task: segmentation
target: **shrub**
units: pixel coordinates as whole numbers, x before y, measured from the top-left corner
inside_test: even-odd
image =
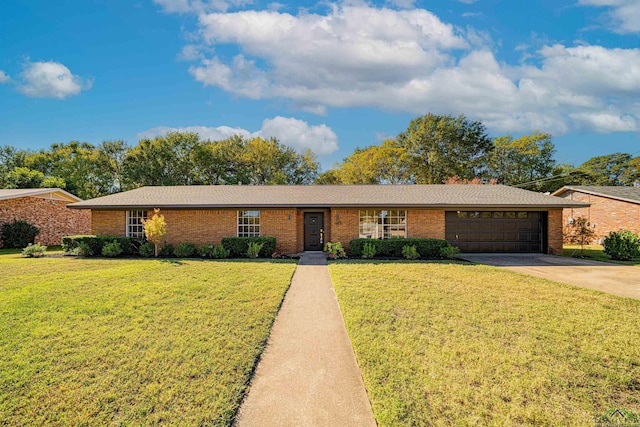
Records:
[[[454,246],[447,246],[449,247],[444,247],[440,249],[440,256],[447,259],[452,259],[454,258],[460,253],[460,249]]]
[[[179,258],[185,258],[193,256],[196,251],[196,249],[195,245],[186,242],[182,242],[177,245],[173,252],[174,255]]]
[[[230,251],[225,248],[221,245],[213,247],[213,257],[217,259],[224,259],[229,257],[230,253]]]
[[[155,252],[155,245],[151,243],[145,243],[139,246],[139,254],[144,257],[150,257],[154,256]]]
[[[42,245],[38,243],[34,244],[29,243],[22,251],[22,256],[25,257],[29,257],[38,258],[44,256],[45,253],[47,249],[47,246]]]
[[[33,244],[35,240],[36,235],[39,234],[39,229],[28,222],[14,219],[14,221],[5,223],[2,226],[0,230],[0,241],[2,242],[2,246],[6,248],[25,248],[29,243]]]
[[[248,246],[248,247],[246,255],[250,258],[257,258],[259,255],[261,250],[265,243],[250,242]]]
[[[221,240],[221,245],[230,252],[230,257],[236,258],[245,257],[250,243],[253,242],[258,243],[262,243],[263,245],[259,255],[261,257],[269,257],[276,249],[276,239],[273,237],[228,237]]]
[[[402,247],[402,253],[403,257],[410,260],[414,260],[419,258],[420,254],[417,250],[415,245],[407,245]]]
[[[92,256],[94,253],[90,246],[86,243],[84,242],[80,242],[75,248],[67,252],[69,254],[74,256],[87,257]]]
[[[174,249],[175,249],[173,245],[166,242],[165,242],[162,247],[158,252],[158,256],[161,257],[167,258],[172,257],[174,253]]]
[[[361,257],[363,253],[364,245],[368,243],[375,246],[376,250],[376,256],[385,257],[402,257],[402,247],[409,245],[413,245],[422,257],[430,257],[435,258],[440,257],[440,249],[452,246],[447,241],[442,239],[422,238],[398,238],[394,239],[387,239],[383,240],[375,239],[355,239],[350,242],[350,254],[356,257]]]
[[[342,242],[337,242],[333,243],[331,242],[327,242],[324,247],[324,251],[328,252],[328,255],[330,259],[346,258],[346,253],[341,243]]]
[[[285,257],[285,256],[284,252],[277,250],[273,252],[271,256],[272,259],[280,259]]]
[[[101,252],[103,256],[110,257],[116,257],[122,254],[123,250],[121,246],[118,242],[114,240],[114,241],[104,244],[104,245]]]
[[[202,245],[197,248],[197,251],[198,255],[204,258],[209,258],[213,257],[214,247],[213,245]]]
[[[640,243],[639,236],[631,231],[627,230],[621,230],[619,231],[609,233],[605,238],[603,243],[604,247],[604,252],[616,260],[628,260],[640,256]]]
[[[139,247],[142,242],[139,238],[116,236],[75,235],[77,236],[66,236],[62,238],[62,247],[65,252],[70,253],[82,243],[84,243],[90,247],[91,251],[91,255],[101,255],[103,247],[108,243],[116,242],[120,245],[123,255],[137,255],[139,252]],[[89,255],[82,255],[85,256],[91,256]]]
[[[363,245],[362,254],[362,258],[369,259],[369,258],[373,258],[375,255],[377,250],[375,245],[370,243],[371,242],[368,242]]]

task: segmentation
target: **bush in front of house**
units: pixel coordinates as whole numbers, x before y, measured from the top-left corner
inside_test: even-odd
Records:
[[[276,239],[273,237],[226,237],[221,240],[221,244],[225,249],[229,251],[232,258],[239,258],[246,257],[250,242],[251,243],[263,244],[263,245],[259,253],[259,257],[270,257],[272,253],[276,250]]]
[[[196,252],[196,246],[193,244],[186,242],[182,242],[177,245],[174,250],[173,253],[176,257],[181,258],[187,258],[193,256]]]
[[[175,248],[172,244],[166,242],[165,241],[163,245],[158,252],[158,256],[160,257],[167,258],[173,257]]]
[[[229,257],[230,253],[230,251],[225,248],[221,245],[218,245],[213,248],[212,256],[217,259],[224,259]]]
[[[22,256],[29,258],[29,257],[38,258],[44,256],[47,249],[47,246],[42,245],[38,243],[34,244],[29,243],[22,251]]]
[[[420,254],[417,250],[415,245],[406,245],[402,247],[402,254],[405,259],[414,260],[420,258]]]
[[[141,245],[140,246],[138,252],[142,257],[151,257],[155,255],[155,245],[152,243],[148,242]]]
[[[264,243],[250,242],[248,246],[247,253],[246,252],[247,257],[251,258],[253,259],[258,257],[262,248],[264,245]]]
[[[440,249],[440,256],[446,259],[453,259],[460,253],[460,249],[458,247],[452,246],[447,246],[449,247],[444,247]]]
[[[116,257],[123,253],[123,250],[119,242],[114,240],[114,241],[107,243],[104,244],[101,254],[104,256],[109,257]]]
[[[621,230],[619,231],[609,233],[604,239],[603,245],[604,247],[604,253],[608,254],[612,259],[625,261],[630,260],[636,257],[640,257],[640,240],[638,234],[628,230]]]
[[[212,245],[202,245],[197,248],[197,252],[200,257],[205,258],[212,258],[213,256],[214,245],[210,244]]]
[[[375,245],[368,242],[363,245],[362,256],[362,258],[367,259],[373,258],[375,255],[377,250]]]
[[[15,221],[4,223],[0,229],[0,242],[2,243],[2,247],[7,248],[25,248],[29,243],[33,244],[37,235],[38,235],[40,231],[38,227],[26,221],[14,219]]]
[[[66,236],[62,238],[62,249],[68,254],[73,254],[74,249],[78,248],[80,244],[86,244],[90,249],[91,254],[81,255],[82,256],[102,255],[103,247],[107,244],[117,242],[122,250],[121,255],[139,255],[139,248],[142,242],[139,238],[115,236],[78,235],[74,236]]]
[[[324,251],[328,253],[329,258],[332,259],[346,258],[347,255],[341,242],[327,242],[324,247]]]
[[[404,246],[415,246],[417,251],[422,257],[435,258],[441,257],[441,249],[451,247],[451,245],[445,239],[423,238],[396,238],[392,239],[355,239],[350,242],[350,254],[355,257],[360,257],[363,255],[364,245],[369,244],[375,246],[377,257],[392,257],[399,258],[403,257],[402,251]]]

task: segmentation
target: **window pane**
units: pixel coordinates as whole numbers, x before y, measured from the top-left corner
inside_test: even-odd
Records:
[[[517,217],[521,219],[525,219],[528,218],[528,212],[518,212],[517,215]]]
[[[506,213],[506,218],[511,219],[517,218],[516,217],[516,213],[514,212],[506,212],[505,215]]]
[[[503,214],[505,213],[501,212],[494,212],[493,215],[494,218],[498,219],[502,219],[504,215]]]
[[[458,218],[467,218],[467,212],[463,212],[459,211],[457,213]]]
[[[256,237],[260,235],[260,211],[240,210],[238,212],[238,228],[237,235],[240,237]]]
[[[492,213],[490,212],[482,212],[482,214],[481,215],[483,219],[491,218],[492,217]]]

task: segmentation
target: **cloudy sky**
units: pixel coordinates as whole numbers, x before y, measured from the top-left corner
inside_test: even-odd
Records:
[[[54,2],[47,0],[3,0],[0,9],[0,144],[36,149],[58,142],[123,139],[134,145],[140,138],[156,136],[175,129],[199,132],[204,138],[218,139],[234,134],[272,136],[299,150],[313,148],[326,168],[350,154],[355,147],[375,144],[404,130],[412,118],[428,113],[460,115],[484,122],[491,136],[528,134],[536,130],[553,134],[559,161],[578,164],[593,156],[619,151],[640,155],[640,0],[419,0],[262,2],[258,0],[89,0]]]

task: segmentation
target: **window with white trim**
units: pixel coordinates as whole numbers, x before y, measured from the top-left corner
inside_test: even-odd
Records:
[[[359,219],[359,238],[383,239],[398,238],[406,238],[406,210],[360,210]]]
[[[256,237],[260,236],[260,211],[256,210],[238,210],[238,230],[237,237]]]
[[[126,236],[128,237],[145,238],[144,229],[144,225],[141,221],[147,219],[147,210],[131,210],[127,211],[126,222]]]

